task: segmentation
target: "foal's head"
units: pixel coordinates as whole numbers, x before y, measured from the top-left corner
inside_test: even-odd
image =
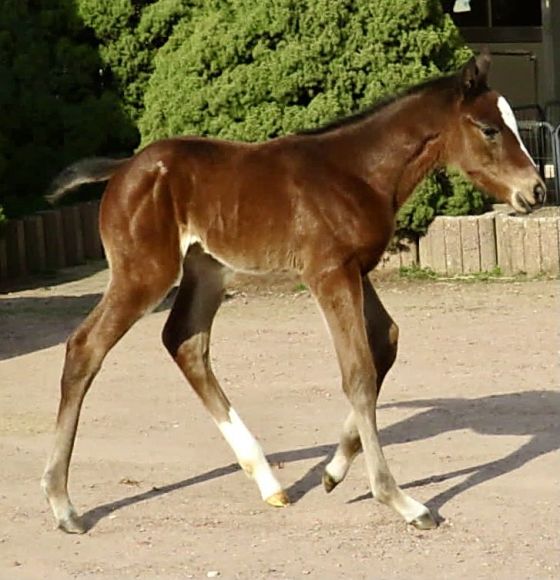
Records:
[[[473,183],[499,200],[511,204],[516,211],[527,214],[535,204],[544,202],[545,187],[528,152],[520,139],[514,115],[506,99],[487,86],[487,76],[491,58],[485,52],[476,58],[472,58],[459,73],[457,81],[459,86],[457,104],[458,109],[447,138],[446,162],[461,169]]]

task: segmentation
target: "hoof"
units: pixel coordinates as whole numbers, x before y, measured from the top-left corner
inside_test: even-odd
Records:
[[[285,491],[280,491],[265,499],[266,503],[274,507],[285,507],[291,504],[288,496]]]
[[[426,511],[419,516],[415,518],[409,523],[419,530],[435,529],[438,525],[436,521],[430,512]]]
[[[75,514],[73,514],[61,520],[60,520],[58,524],[58,528],[67,533],[72,534],[84,534],[87,530],[86,526],[82,519]]]
[[[340,482],[335,480],[326,470],[323,472],[322,481],[323,485],[326,492],[329,493],[333,491],[333,490]]]

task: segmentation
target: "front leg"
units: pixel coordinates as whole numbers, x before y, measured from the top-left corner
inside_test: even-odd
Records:
[[[341,372],[343,389],[352,406],[351,427],[357,430],[364,453],[371,489],[375,498],[393,508],[409,523],[421,528],[435,528],[435,521],[426,507],[403,492],[397,485],[388,467],[379,442],[376,420],[376,408],[378,385],[378,376],[369,343],[374,337],[367,334],[364,311],[364,290],[360,273],[357,267],[349,265],[326,272],[320,272],[306,277],[307,284],[317,300],[323,313],[333,340]]]
[[[375,367],[377,380],[377,394],[379,395],[384,378],[392,366],[396,358],[398,343],[398,328],[379,298],[367,275],[362,277],[363,309],[369,344]],[[340,437],[340,442],[332,459],[326,467],[323,476],[323,483],[327,492],[331,492],[345,477],[354,459],[362,450],[360,437],[355,422],[354,411],[350,412],[344,423]]]

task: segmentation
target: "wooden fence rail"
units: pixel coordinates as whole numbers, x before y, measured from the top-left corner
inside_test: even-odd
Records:
[[[82,264],[88,259],[102,259],[103,253],[98,227],[99,201],[89,201],[70,206],[40,212],[19,220],[9,220],[0,232],[0,282],[17,279],[30,274],[53,271],[68,266]]]

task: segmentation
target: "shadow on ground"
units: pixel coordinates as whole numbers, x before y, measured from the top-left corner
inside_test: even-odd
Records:
[[[60,295],[48,297],[33,297],[25,296],[0,298],[0,326],[2,333],[2,339],[0,343],[0,361],[33,352],[65,342],[74,329],[81,323],[101,299],[102,293],[92,293],[77,296],[71,295]],[[155,311],[160,312],[170,308],[176,289],[173,289],[168,296],[158,307]]]
[[[512,453],[492,461],[444,473],[437,473],[425,478],[406,483],[403,488],[418,487],[460,478],[458,482],[451,485],[428,501],[428,505],[440,520],[439,510],[454,497],[480,484],[516,470],[535,459],[560,448],[560,393],[543,390],[535,391],[504,394],[473,399],[447,398],[418,400],[392,404],[381,405],[380,408],[402,408],[425,409],[417,414],[394,424],[382,430],[381,437],[384,445],[388,445],[414,442],[457,430],[470,430],[478,434],[490,436],[511,435],[531,438]],[[109,514],[122,508],[239,471],[238,464],[229,464],[195,476],[98,506],[83,515],[89,530]],[[310,469],[287,489],[292,502],[296,502],[321,483],[322,472],[335,448],[334,444],[318,446],[280,452],[267,456],[272,465],[318,458],[319,462]],[[352,499],[350,503],[358,502],[372,497],[370,493]]]
[[[10,292],[18,292],[22,291],[48,287],[52,287],[80,280],[91,276],[108,268],[106,260],[94,260],[82,265],[69,267],[54,271],[28,275],[24,277],[0,282],[0,295]]]

